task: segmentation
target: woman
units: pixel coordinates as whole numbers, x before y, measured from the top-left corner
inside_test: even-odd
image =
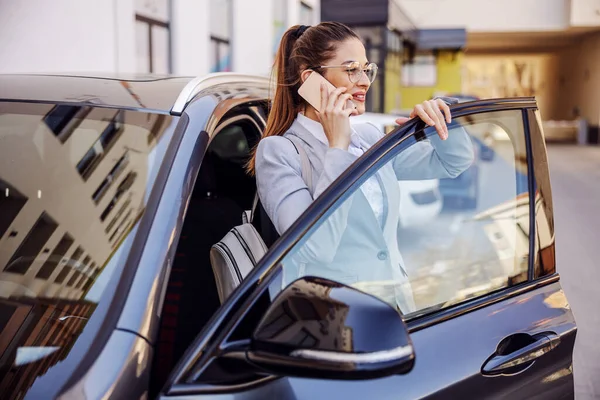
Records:
[[[324,22],[312,27],[294,26],[283,35],[275,62],[277,85],[265,132],[249,165],[249,171],[256,175],[259,198],[265,210],[279,233],[283,233],[337,177],[384,134],[370,124],[349,125],[351,116],[364,113],[367,92],[376,74],[377,66],[368,63],[365,49],[357,34],[341,23]],[[285,281],[309,274],[328,278],[347,284],[369,281],[408,281],[397,246],[396,237],[399,203],[397,179],[428,179],[456,177],[471,164],[473,157],[472,143],[464,131],[449,133],[446,124],[451,122],[448,105],[441,99],[424,101],[412,110],[410,118],[418,116],[427,124],[435,127],[440,138],[436,143],[422,142],[390,163],[389,171],[384,167],[362,185],[361,189],[333,213],[293,255],[293,265],[284,265]],[[298,95],[298,87],[313,72],[320,73],[337,88],[330,95],[323,86],[321,92],[322,113],[318,112]],[[299,143],[309,157],[314,186],[309,188],[302,176],[301,158],[295,143]],[[409,312],[415,309],[410,290],[395,295],[402,311]],[[346,108],[347,100],[351,100],[357,106]],[[396,122],[401,124],[409,118],[399,118]],[[374,263],[382,264],[382,268],[373,268]]]

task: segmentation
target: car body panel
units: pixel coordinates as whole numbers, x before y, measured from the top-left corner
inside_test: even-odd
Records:
[[[84,377],[60,395],[57,399],[87,399],[110,398],[138,398],[147,391],[153,352],[153,347],[144,339],[133,333],[120,330],[115,330],[106,345]]]
[[[416,399],[501,398],[520,399],[571,398],[573,391],[572,366],[570,357],[575,339],[575,322],[564,293],[557,282],[546,286],[421,330],[411,332],[416,358],[414,369],[407,374],[366,381],[340,381],[283,377],[242,392],[192,396],[163,396],[162,399],[228,399],[242,400],[264,398],[291,399],[335,398],[354,399]],[[561,343],[553,350],[535,361],[532,366],[518,375],[488,377],[481,374],[481,368],[486,359],[494,353],[499,342],[505,337],[516,332],[543,333],[550,330],[561,336]],[[472,333],[477,326],[477,334]]]

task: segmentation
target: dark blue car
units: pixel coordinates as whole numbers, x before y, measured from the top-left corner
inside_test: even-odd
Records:
[[[452,105],[453,120],[469,125],[464,116],[494,115],[520,128],[509,145],[514,162],[461,175],[456,183],[485,185],[486,210],[468,220],[453,218],[450,225],[457,240],[445,247],[447,218],[443,215],[412,235],[412,244],[401,249],[407,277],[404,281],[339,283],[320,277],[318,269],[296,277],[286,287],[282,267],[334,217],[347,200],[364,201],[360,185],[383,168],[435,139],[435,130],[412,121],[393,131],[352,164],[301,216],[289,230],[278,238],[261,207],[254,207],[256,180],[246,173],[246,164],[263,131],[269,110],[267,79],[233,74],[217,74],[199,78],[173,77],[94,77],[22,75],[0,75],[0,334],[0,397],[8,399],[354,399],[573,398],[572,354],[577,328],[556,269],[552,198],[543,136],[536,119],[537,105],[532,97]],[[219,266],[210,257],[212,247],[241,222],[246,210],[254,210],[251,223],[269,248],[264,256],[243,267],[250,271],[228,297],[219,298],[221,282],[214,276]],[[386,300],[399,290],[414,297],[414,309],[402,309]],[[381,248],[364,266],[376,269],[389,260],[391,249]],[[363,245],[359,241],[350,248],[334,249],[350,256]],[[517,176],[523,177],[529,185],[515,186]]]

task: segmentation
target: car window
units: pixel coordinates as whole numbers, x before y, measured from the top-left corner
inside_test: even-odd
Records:
[[[338,200],[282,260],[283,286],[304,275],[325,277],[354,286],[381,298],[396,306],[408,318],[451,306],[473,298],[515,285],[526,280],[529,263],[529,197],[527,181],[527,158],[521,110],[482,113],[456,118],[450,126],[449,141],[442,141],[431,127],[424,130],[426,139],[406,141],[395,146],[390,153],[393,157],[385,164],[374,167]],[[436,164],[438,155],[442,155],[446,163]],[[491,135],[502,139],[491,141],[484,139]]]
[[[169,116],[104,108],[43,104],[0,103],[0,337],[5,338],[0,344],[0,351],[3,355],[0,385],[4,394],[11,398],[25,392],[37,377],[54,367],[60,368],[60,363],[69,353],[101,300],[110,277],[122,267],[133,242],[133,235],[142,216],[173,130],[176,120]]]

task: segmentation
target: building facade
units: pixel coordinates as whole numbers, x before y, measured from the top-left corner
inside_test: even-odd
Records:
[[[88,2],[73,0],[32,0],[25,2],[0,1],[0,57],[3,61],[0,73],[117,73],[199,75],[219,71],[230,71],[266,75],[271,69],[275,49],[284,30],[297,23],[312,24],[318,23],[320,16],[320,0],[115,0]]]

